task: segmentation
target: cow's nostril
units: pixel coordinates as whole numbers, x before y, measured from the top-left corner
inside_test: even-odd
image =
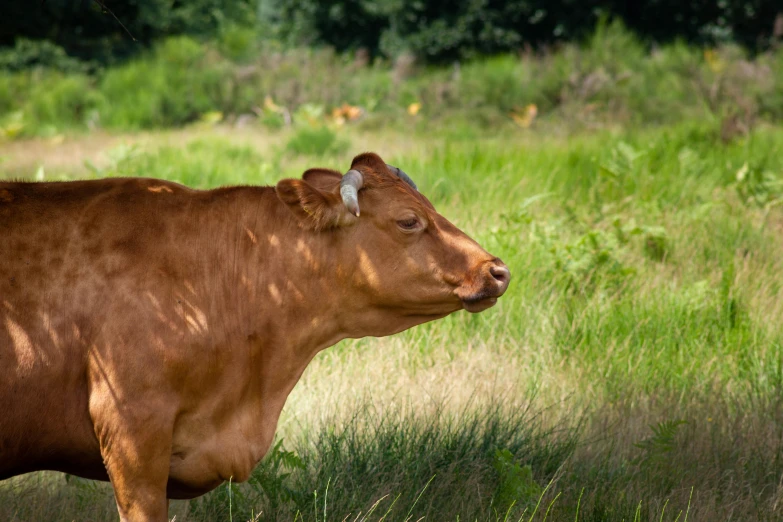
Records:
[[[503,284],[507,284],[510,280],[510,271],[507,267],[503,266],[492,266],[490,269],[490,274],[499,282]]]

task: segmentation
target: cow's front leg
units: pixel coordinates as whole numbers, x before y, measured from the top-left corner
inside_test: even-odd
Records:
[[[115,443],[112,448],[102,452],[109,476],[111,480],[121,521],[126,522],[164,522],[168,520],[168,501],[166,497],[166,485],[168,480],[169,452],[158,447],[158,441],[141,441],[136,440],[128,442],[124,441],[119,449]],[[169,449],[170,445],[160,444]]]
[[[166,488],[168,480],[171,454],[173,417],[165,404],[136,401],[131,404],[119,405],[116,400],[100,401],[91,399],[90,409],[103,460],[113,487],[120,518],[124,522],[166,522],[168,513],[168,501],[166,497]]]

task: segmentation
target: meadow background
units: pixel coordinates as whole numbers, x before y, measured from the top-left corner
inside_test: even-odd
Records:
[[[17,22],[0,26],[0,178],[62,180],[117,176],[156,176],[203,189],[228,184],[271,184],[317,165],[346,170],[353,155],[370,149],[409,173],[440,212],[506,262],[514,275],[509,290],[494,308],[476,316],[462,312],[389,338],[342,342],[318,355],[288,399],[273,449],[246,484],[226,484],[196,501],[172,501],[170,515],[178,521],[248,520],[355,521],[406,520],[517,521],[773,521],[783,519],[783,130],[783,21],[770,2],[678,3],[663,14],[660,2],[640,2],[640,12],[628,13],[609,1],[587,11],[566,1],[486,3],[376,2],[194,2],[187,7],[162,1],[136,2],[136,10],[106,2],[138,42],[92,4],[47,1],[30,12],[21,1],[4,5]],[[116,520],[110,485],[45,471],[0,482],[0,520]]]

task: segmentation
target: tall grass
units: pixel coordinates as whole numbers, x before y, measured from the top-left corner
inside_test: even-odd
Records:
[[[202,499],[171,504],[178,520],[334,520],[647,520],[732,520],[779,520],[783,513],[783,301],[779,298],[783,265],[783,156],[783,131],[767,124],[725,141],[718,119],[647,128],[610,129],[565,135],[532,132],[472,137],[454,128],[445,133],[341,130],[339,135],[362,149],[375,149],[408,172],[439,210],[507,263],[515,275],[510,288],[495,309],[476,315],[460,313],[387,339],[344,342],[318,355],[289,399],[280,423],[278,444],[246,485],[224,485]],[[285,130],[269,144],[269,134],[217,129],[221,137],[199,130],[197,139],[158,145],[125,145],[107,150],[107,160],[82,167],[77,176],[157,176],[203,188],[229,183],[270,183],[318,164],[346,169],[355,150],[331,150],[318,159],[288,144],[300,131]],[[42,472],[0,484],[0,519],[113,519],[110,488],[87,481]],[[30,174],[41,164],[47,177],[61,177],[42,157],[30,160]]]
[[[353,415],[330,418],[320,429],[302,432],[296,439],[278,442],[245,485],[227,483],[200,499],[172,502],[170,515],[185,521],[244,520],[469,520],[490,521],[521,520],[644,521],[687,520],[779,520],[783,489],[783,438],[780,406],[756,405],[750,411],[736,403],[695,403],[673,408],[664,396],[642,406],[631,406],[626,402],[609,405],[571,419],[570,424],[550,420],[575,411],[565,402],[538,411],[503,395],[504,404],[488,403],[447,413],[436,404],[405,414],[401,408],[360,403],[352,408]],[[116,518],[109,485],[48,473],[36,473],[7,481],[0,490],[0,510],[5,520],[111,520]]]
[[[50,179],[150,175],[204,188],[227,184],[270,184],[318,165],[346,169],[354,153],[372,149],[407,171],[440,211],[510,266],[514,281],[495,309],[474,316],[463,312],[390,338],[344,342],[318,355],[289,399],[280,422],[277,444],[246,485],[227,484],[199,500],[171,503],[178,521],[231,520],[487,520],[780,520],[783,515],[783,305],[780,295],[783,269],[783,130],[776,124],[783,115],[783,50],[749,58],[732,46],[707,51],[676,44],[650,50],[618,25],[601,26],[590,40],[543,54],[508,55],[441,68],[421,68],[402,62],[368,64],[324,50],[279,51],[254,47],[239,35],[210,44],[179,38],[160,43],[147,55],[94,76],[38,70],[0,76],[0,157],[10,160],[2,174]],[[116,517],[109,486],[51,473],[37,473],[0,483],[0,520],[110,520]],[[81,145],[113,141],[99,158],[82,158]],[[192,123],[186,131],[139,132]],[[103,129],[115,132],[80,137],[77,132]],[[16,140],[38,134],[55,139]]]

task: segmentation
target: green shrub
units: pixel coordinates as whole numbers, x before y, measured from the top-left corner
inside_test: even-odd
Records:
[[[36,67],[46,67],[68,73],[84,73],[90,65],[67,55],[63,48],[47,40],[32,40],[24,38],[18,38],[13,47],[0,48],[0,70],[11,71],[20,71]]]
[[[21,109],[24,105],[28,97],[31,87],[31,72],[27,71],[25,72],[13,73],[0,71],[0,114],[4,114]]]
[[[494,106],[503,111],[508,111],[528,103],[545,104],[532,77],[532,68],[527,60],[522,61],[513,56],[505,55],[468,63],[462,68],[459,87],[460,96],[469,106],[476,107]]]
[[[22,135],[48,134],[68,129],[82,129],[98,124],[97,108],[101,103],[101,94],[95,91],[93,78],[82,74],[65,74],[45,69],[36,69],[12,74],[0,74],[0,121],[8,119],[18,120],[24,128]]]
[[[254,28],[235,24],[228,24],[219,32],[217,40],[217,46],[221,53],[228,58],[236,62],[248,61],[254,57],[258,51],[258,34]]]
[[[350,145],[347,139],[339,137],[334,131],[327,127],[318,125],[314,127],[308,126],[303,126],[299,128],[289,140],[286,146],[286,150],[297,155],[319,156],[340,154],[347,151]]]
[[[102,77],[99,88],[104,100],[101,110],[101,123],[109,127],[132,129],[179,125],[196,120],[202,113],[221,109],[226,97],[225,80],[229,70],[228,63],[219,56],[211,53],[202,45],[187,37],[177,37],[165,41],[150,55],[110,70]]]
[[[762,66],[766,68],[770,73],[772,77],[772,83],[777,87],[765,91],[760,97],[760,107],[762,115],[780,120],[783,119],[783,46],[779,46],[774,53],[762,57]]]
[[[101,101],[100,96],[93,88],[93,82],[89,77],[80,75],[62,76],[58,74],[40,76],[34,84],[25,113],[35,125],[69,126],[80,127],[85,125],[89,117],[94,117],[93,112]]]

